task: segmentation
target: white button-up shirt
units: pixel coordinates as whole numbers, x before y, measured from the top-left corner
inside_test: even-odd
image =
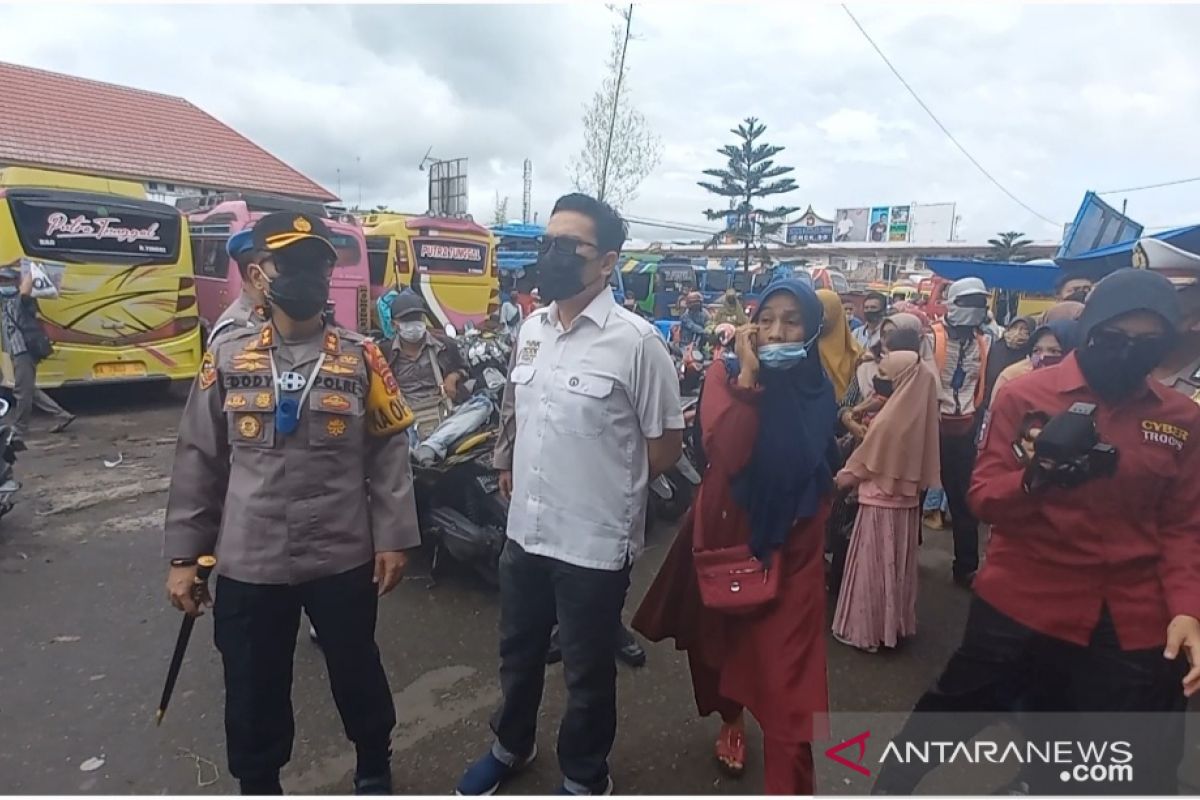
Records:
[[[621,570],[643,551],[649,470],[647,440],[684,427],[676,369],[661,336],[650,323],[618,306],[606,289],[564,331],[554,305],[534,312],[520,329],[504,405],[512,409],[515,428],[512,451],[513,492],[509,512],[507,536],[528,552],[592,569]]]

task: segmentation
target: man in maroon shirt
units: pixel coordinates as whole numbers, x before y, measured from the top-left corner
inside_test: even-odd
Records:
[[[980,519],[994,526],[962,643],[933,688],[922,697],[897,741],[969,740],[993,718],[1023,699],[1034,711],[1080,713],[1077,735],[1130,740],[1134,750],[1134,782],[1108,787],[1127,792],[1176,793],[1185,701],[1200,689],[1200,406],[1147,377],[1170,349],[1181,312],[1173,287],[1163,276],[1122,269],[1097,284],[1080,319],[1080,350],[1062,363],[1012,381],[996,398],[984,427],[969,498]],[[909,793],[934,765],[887,763],[876,786],[887,793]],[[1099,453],[1077,461],[1073,453],[1090,448],[1093,440],[1116,449],[1116,457]],[[1067,789],[1054,769],[1049,773],[1056,784],[1034,787],[1039,793]],[[1113,712],[1142,712],[1137,720]],[[1044,736],[1022,724],[1032,740]]]

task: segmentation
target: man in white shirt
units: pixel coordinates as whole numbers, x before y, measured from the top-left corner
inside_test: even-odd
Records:
[[[881,293],[872,291],[866,294],[863,303],[863,317],[865,324],[852,332],[853,337],[862,348],[868,349],[878,344],[882,324],[885,316],[887,305],[887,297]]]
[[[460,795],[490,794],[534,758],[537,719],[551,630],[557,622],[569,700],[558,738],[558,760],[564,776],[563,791],[569,794],[608,794],[613,790],[607,762],[616,733],[616,669],[614,656],[631,564],[643,549],[648,481],[675,463],[681,453],[683,420],[674,366],[663,340],[651,324],[616,304],[608,283],[627,235],[625,223],[613,208],[583,194],[561,197],[547,224],[537,266],[540,295],[550,306],[533,312],[519,330],[508,387],[495,463],[501,471],[501,490],[510,496],[508,539],[500,564],[501,598],[500,677],[504,700],[491,725],[496,735],[491,751],[469,768],[457,788]]]

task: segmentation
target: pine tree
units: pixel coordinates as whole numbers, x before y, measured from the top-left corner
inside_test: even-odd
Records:
[[[714,237],[713,244],[727,235],[744,245],[743,269],[748,271],[751,247],[756,244],[762,247],[770,236],[777,234],[787,216],[800,210],[796,207],[779,206],[772,209],[756,207],[755,200],[794,191],[797,187],[794,179],[781,177],[793,171],[793,167],[777,166],[773,159],[784,147],[759,142],[767,127],[754,117],[750,117],[730,131],[741,140],[738,144],[727,145],[717,151],[729,159],[725,168],[704,170],[704,174],[719,179],[719,183],[700,181],[699,185],[710,192],[729,199],[729,210],[705,210],[708,220],[726,220],[726,230]]]

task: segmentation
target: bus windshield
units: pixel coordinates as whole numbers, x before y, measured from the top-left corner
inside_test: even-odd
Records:
[[[356,238],[346,234],[331,232],[331,243],[337,253],[336,267],[354,266],[361,262],[361,250]]]
[[[734,271],[724,270],[710,270],[706,272],[706,287],[709,292],[723,292],[732,284],[739,293],[744,293],[750,290],[752,278],[751,274],[739,269]]]
[[[158,204],[120,197],[102,197],[73,192],[30,190],[8,190],[7,199],[22,248],[31,257],[60,261],[121,264],[164,264],[179,260],[181,217]]]

